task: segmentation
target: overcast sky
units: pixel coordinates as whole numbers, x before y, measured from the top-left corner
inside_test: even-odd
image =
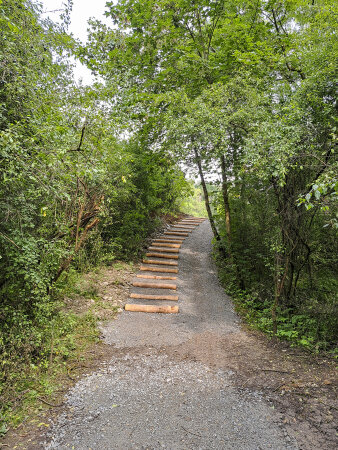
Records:
[[[73,0],[73,7],[71,17],[71,24],[69,30],[74,36],[84,42],[86,42],[87,36],[88,19],[92,17],[108,24],[112,23],[104,15],[106,0]],[[58,10],[63,8],[64,1],[60,0],[39,0],[43,4],[43,8],[47,15],[54,21],[58,21],[60,13]],[[93,81],[93,77],[88,69],[78,62],[77,61],[74,73],[76,79],[82,78],[84,84],[89,84]]]

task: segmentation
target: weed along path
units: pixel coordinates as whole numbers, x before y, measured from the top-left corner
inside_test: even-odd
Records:
[[[219,284],[211,255],[211,230],[208,220],[194,222],[191,218],[176,226],[152,243],[147,256],[134,280],[129,301],[125,309],[116,320],[104,325],[102,332],[105,343],[114,347],[113,358],[97,371],[78,382],[68,394],[65,408],[51,428],[43,447],[47,449],[171,449],[234,449],[239,450],[312,448],[306,445],[306,439],[309,435],[314,448],[328,448],[311,435],[309,428],[295,429],[285,413],[275,408],[265,395],[263,386],[278,394],[280,386],[289,382],[292,372],[284,353],[278,352],[241,329],[238,318],[229,299]],[[150,313],[153,309],[165,314]]]

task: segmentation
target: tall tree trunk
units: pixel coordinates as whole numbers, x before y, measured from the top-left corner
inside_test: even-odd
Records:
[[[238,259],[236,253],[233,254],[232,249],[232,242],[231,219],[231,213],[229,200],[228,187],[228,183],[226,171],[226,163],[224,155],[221,155],[221,163],[222,185],[222,193],[224,206],[226,231],[228,240],[228,254],[231,264],[235,264],[234,265],[236,269],[237,277],[239,284],[241,290],[245,290],[245,285],[243,277],[238,263]]]
[[[224,155],[221,155],[221,162],[222,184],[222,191],[224,207],[225,215],[225,220],[226,230],[229,246],[229,251],[231,257],[231,244],[232,240],[231,225],[231,217],[229,200],[228,191],[228,184],[226,172],[226,164]]]
[[[206,185],[202,168],[201,159],[200,155],[196,149],[194,149],[195,157],[196,162],[198,167],[200,177],[204,195],[206,208],[211,227],[215,238],[217,242],[221,243],[221,239],[215,224],[210,205],[209,196]]]
[[[285,266],[282,271],[281,264],[284,255],[282,255],[278,252],[276,252],[275,261],[275,289],[274,302],[272,306],[271,313],[272,322],[273,328],[273,334],[276,335],[277,333],[278,323],[277,310],[280,305],[280,299],[284,288],[285,280],[286,280],[289,266],[289,258],[287,257],[285,261]]]

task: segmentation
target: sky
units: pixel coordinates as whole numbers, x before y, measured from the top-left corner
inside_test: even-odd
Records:
[[[87,26],[88,19],[92,17],[101,21],[109,25],[110,21],[104,15],[106,0],[73,0],[73,7],[71,15],[71,22],[69,30],[74,36],[84,42],[87,40]],[[60,0],[40,0],[43,6],[43,10],[46,16],[49,16],[53,21],[57,22],[59,19],[60,11],[59,10],[63,8],[64,1]],[[89,69],[82,65],[80,62],[76,61],[76,65],[74,69],[74,75],[76,80],[82,79],[84,84],[91,84],[94,80]]]

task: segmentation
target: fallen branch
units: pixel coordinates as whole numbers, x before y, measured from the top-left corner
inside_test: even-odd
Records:
[[[73,381],[75,382],[76,381],[75,378],[73,378],[70,374],[68,369],[67,374],[68,378]]]
[[[52,404],[40,397],[37,397],[37,399],[46,404],[52,407],[61,407],[65,404],[64,403],[58,404],[59,405]]]
[[[14,242],[14,241],[4,234],[0,232],[0,235],[11,243],[17,248],[20,250],[22,249]]]
[[[85,365],[77,365],[79,366],[75,366],[68,369],[71,371],[72,371],[76,369],[83,368],[89,369],[92,368]]]
[[[284,383],[277,386],[277,387],[273,389],[273,392],[275,392],[279,390],[280,388],[284,386]]]

